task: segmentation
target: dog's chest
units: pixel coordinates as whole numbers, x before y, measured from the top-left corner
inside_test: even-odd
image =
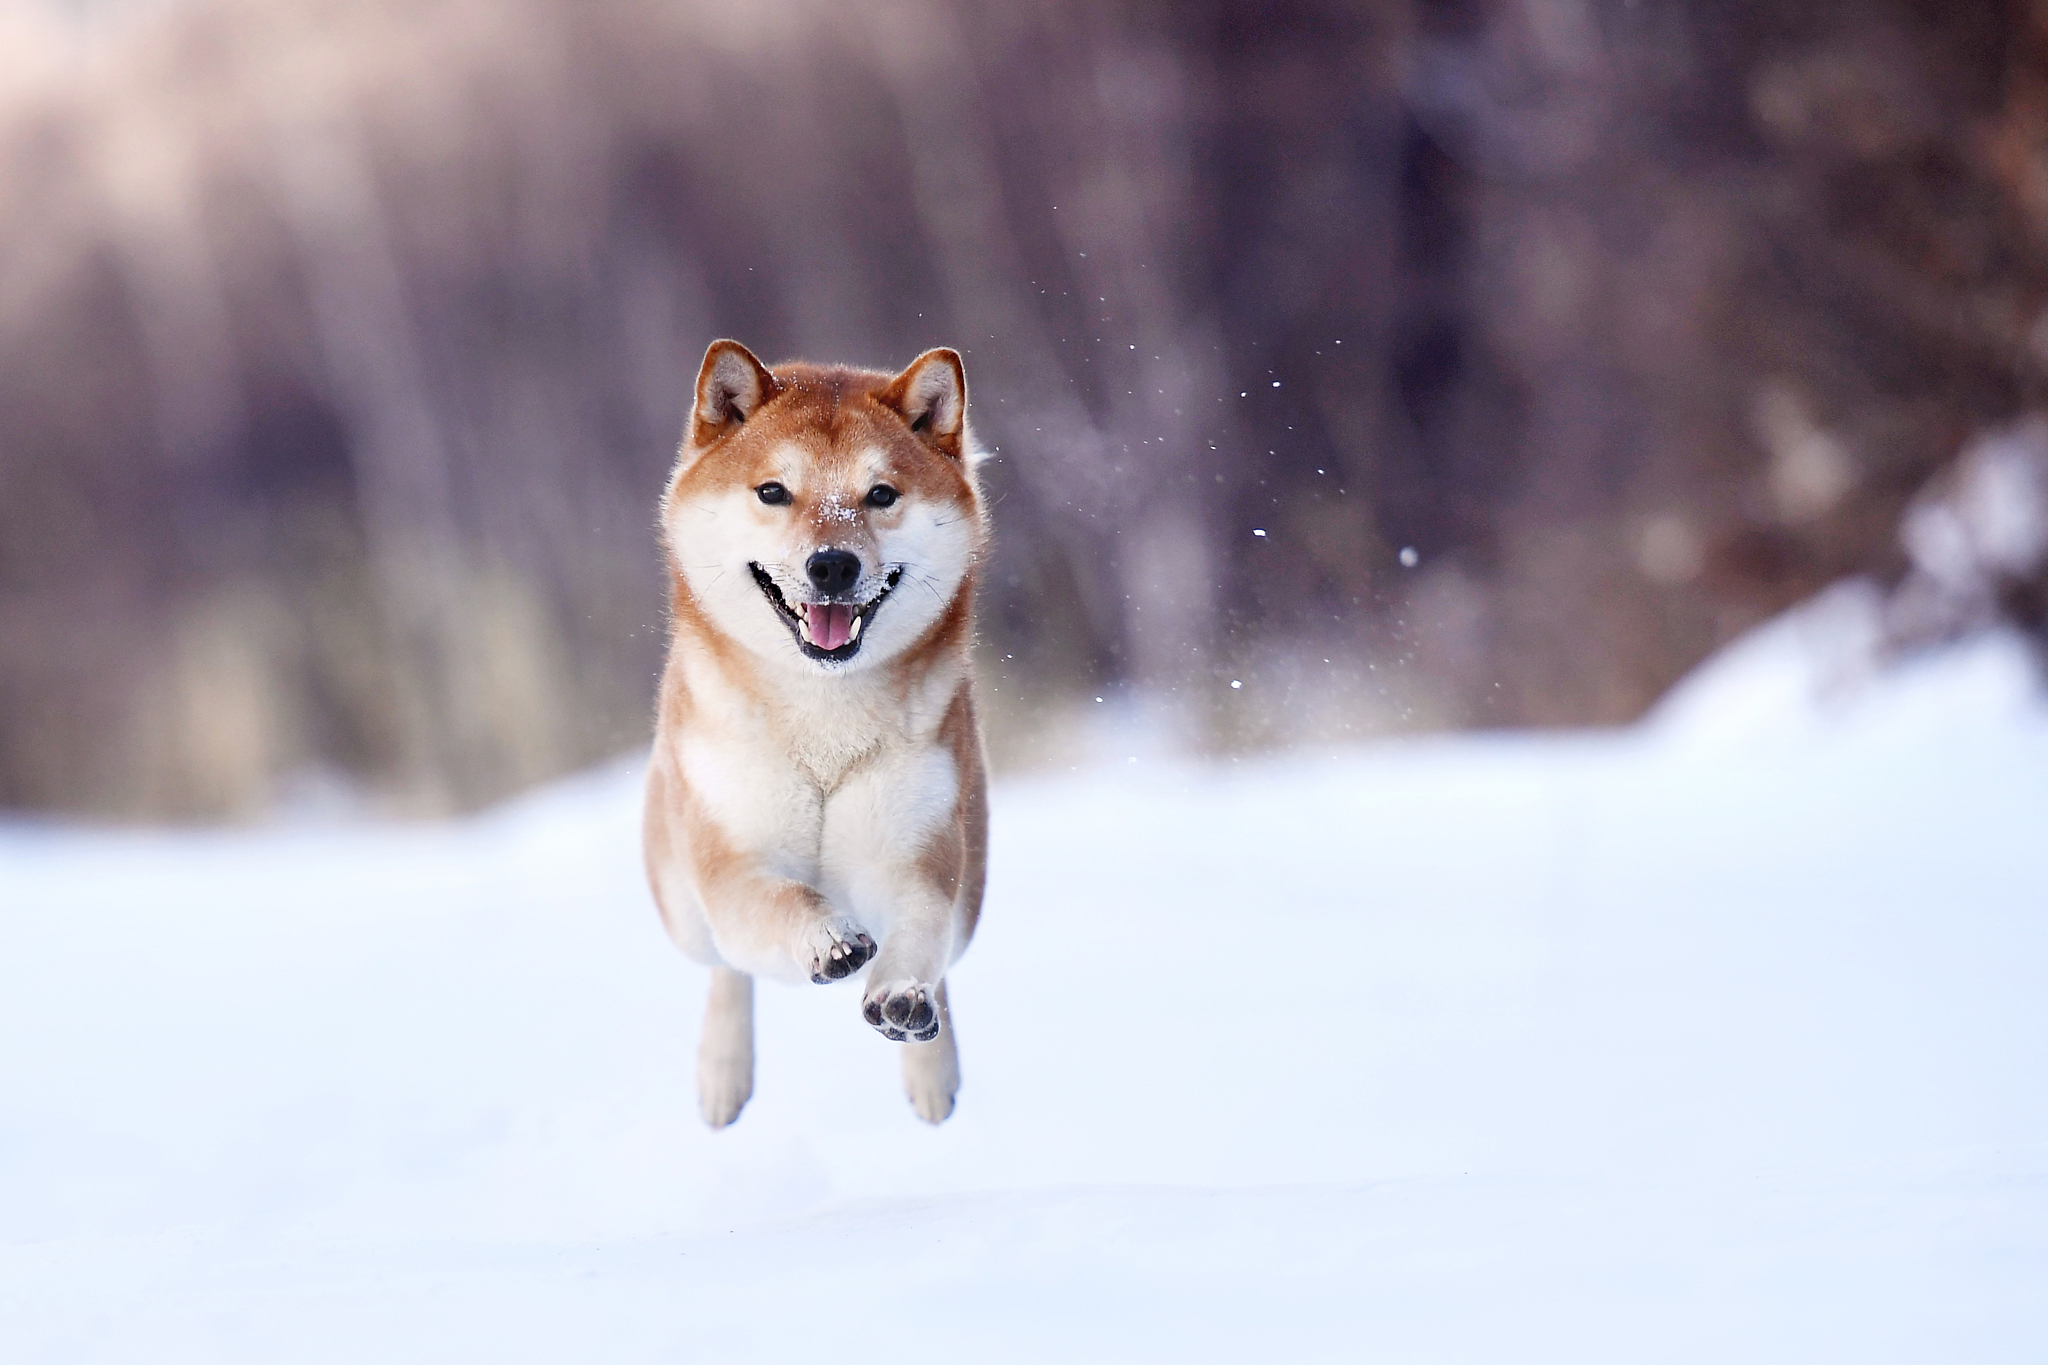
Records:
[[[810,876],[828,839],[828,830],[899,822],[920,826],[930,823],[929,808],[951,805],[953,763],[936,731],[942,710],[917,693],[847,685],[840,679],[841,686],[777,696],[699,695],[699,709],[684,734],[681,752],[685,777],[710,815],[736,845],[766,854],[790,875]]]
[[[847,688],[839,695],[800,692],[780,699],[765,711],[768,722],[757,735],[761,761],[781,765],[826,798],[855,773],[870,766],[887,753],[915,742],[914,731],[902,709],[902,698],[891,698],[868,689]]]

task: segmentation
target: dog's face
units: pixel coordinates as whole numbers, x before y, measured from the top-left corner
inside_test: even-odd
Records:
[[[694,412],[663,505],[664,531],[681,584],[716,629],[770,665],[817,674],[865,669],[901,655],[926,638],[963,592],[985,534],[965,421],[966,393],[960,358],[951,350],[928,351],[899,375],[795,365],[771,372],[735,341],[711,346],[699,375]]]

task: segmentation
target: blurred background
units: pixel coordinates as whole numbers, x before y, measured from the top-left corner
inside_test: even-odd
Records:
[[[0,0],[0,807],[121,819],[226,820],[327,801],[420,815],[468,808],[644,744],[664,630],[652,515],[705,343],[733,335],[760,353],[896,367],[932,344],[964,351],[999,534],[983,591],[983,660],[998,768],[1059,762],[1096,744],[1097,716],[1174,746],[1213,751],[1464,727],[1584,726],[1630,721],[1719,644],[1840,578],[1863,575],[1885,596],[1887,647],[1902,651],[2001,618],[2043,637],[2048,379],[2048,5],[1988,0],[1533,0],[966,4],[953,0]]]

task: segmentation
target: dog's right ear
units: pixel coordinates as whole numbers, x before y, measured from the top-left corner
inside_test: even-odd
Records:
[[[721,436],[743,425],[779,388],[773,374],[745,347],[736,341],[721,338],[708,347],[697,380],[688,440],[684,446],[685,457],[700,451]]]

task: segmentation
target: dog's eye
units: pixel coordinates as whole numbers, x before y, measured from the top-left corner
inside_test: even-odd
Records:
[[[879,484],[870,489],[865,501],[870,505],[879,508],[887,508],[897,501],[899,495],[897,490],[887,484]]]
[[[791,499],[788,489],[778,482],[770,481],[758,486],[755,490],[760,501],[768,505],[781,505],[789,503]]]

